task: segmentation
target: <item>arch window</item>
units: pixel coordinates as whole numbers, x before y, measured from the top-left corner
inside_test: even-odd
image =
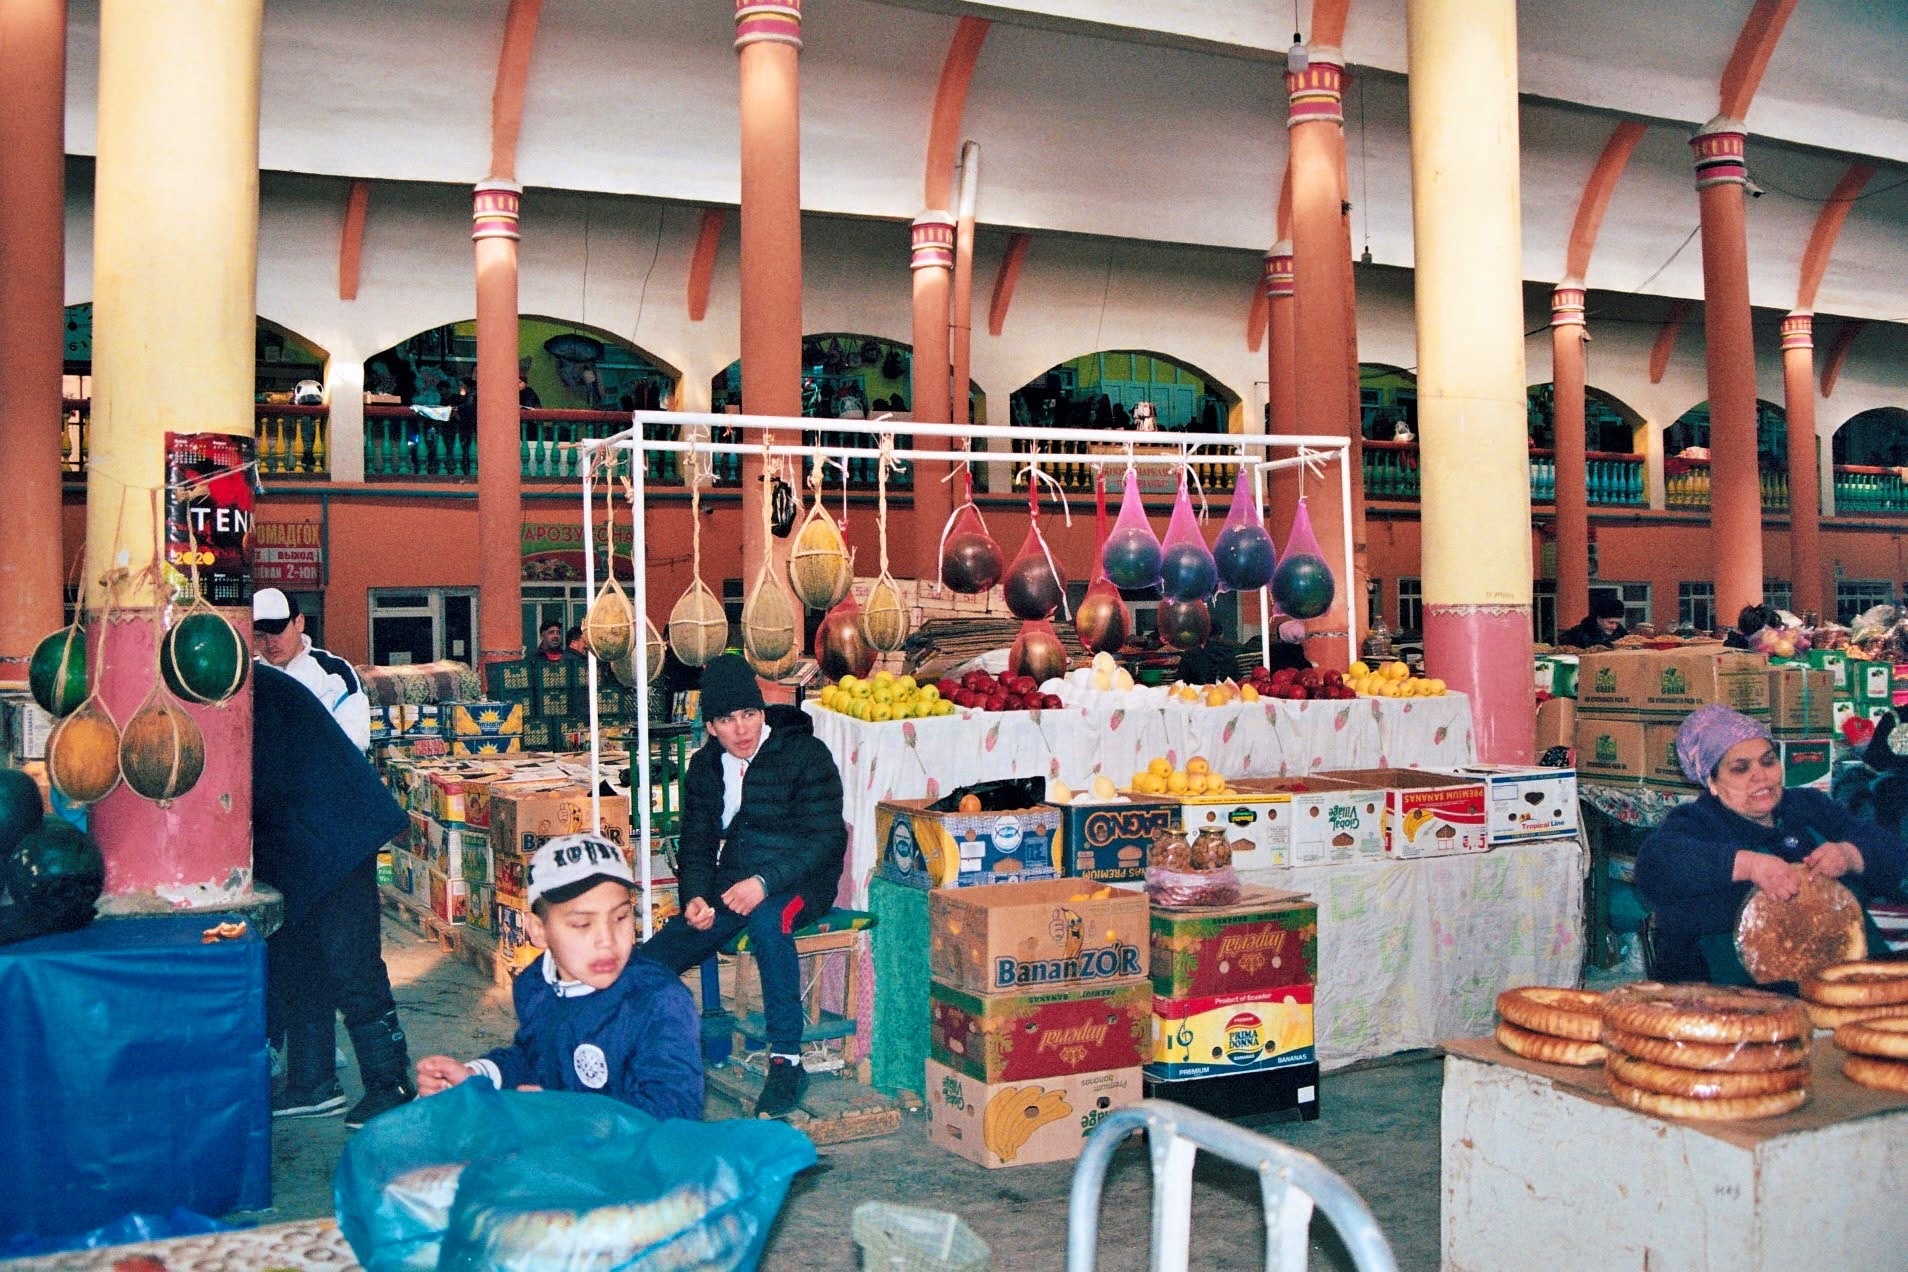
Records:
[[[1056,365],[1015,391],[1011,400],[1011,417],[1017,427],[1134,430],[1150,409],[1155,430],[1162,433],[1225,433],[1239,429],[1240,395],[1193,365],[1163,354],[1142,350],[1109,350],[1078,356]],[[1055,478],[1072,489],[1092,489],[1094,469],[1087,463],[1062,459],[1050,467]],[[1040,445],[1043,454],[1085,456],[1106,449],[1102,444],[1083,442]],[[1200,466],[1200,479],[1211,489],[1230,489],[1233,474],[1227,465]],[[1152,492],[1169,489],[1175,480],[1167,470],[1151,468],[1141,471],[1142,487]],[[1016,439],[1013,451],[1026,454],[1035,447]]]

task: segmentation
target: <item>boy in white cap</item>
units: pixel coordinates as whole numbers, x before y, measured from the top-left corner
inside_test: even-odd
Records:
[[[275,587],[257,590],[253,599],[254,642],[260,659],[292,676],[314,693],[361,752],[370,747],[370,712],[368,698],[354,669],[348,661],[314,645],[305,632],[305,619],[295,598]]]
[[[635,943],[634,876],[618,845],[599,835],[584,833],[554,837],[536,850],[527,875],[528,937],[546,953],[516,977],[512,994],[519,1025],[513,1043],[467,1063],[442,1055],[427,1056],[417,1063],[418,1091],[428,1096],[479,1074],[501,1089],[547,1089],[608,1095],[660,1118],[702,1119],[704,1078],[700,1052],[700,1020],[693,999],[678,977],[651,960],[630,958]]]

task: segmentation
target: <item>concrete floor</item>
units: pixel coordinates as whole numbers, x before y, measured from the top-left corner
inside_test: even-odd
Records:
[[[893,1137],[823,1148],[819,1166],[796,1180],[761,1266],[767,1269],[851,1269],[859,1266],[848,1223],[854,1207],[868,1200],[891,1200],[957,1212],[991,1245],[997,1272],[1034,1272],[1064,1268],[1070,1163],[986,1171],[928,1145],[925,1119],[916,1115]],[[1440,1060],[1420,1055],[1326,1076],[1321,1088],[1322,1117],[1314,1123],[1272,1122],[1257,1128],[1315,1154],[1346,1177],[1372,1207],[1404,1270],[1438,1267]],[[414,1057],[438,1051],[467,1058],[508,1040],[515,1026],[507,993],[414,932],[387,919],[384,950]],[[1262,1266],[1264,1237],[1256,1177],[1225,1163],[1203,1158],[1195,1179],[1193,1268],[1228,1269]],[[273,1130],[275,1208],[257,1217],[266,1223],[331,1214],[330,1178],[347,1134],[340,1118],[280,1120]],[[1111,1272],[1147,1267],[1150,1171],[1139,1140],[1120,1150],[1107,1180],[1099,1268]],[[1311,1267],[1338,1272],[1351,1264],[1322,1220],[1315,1221]],[[353,1100],[359,1095],[354,1065],[341,1075]]]

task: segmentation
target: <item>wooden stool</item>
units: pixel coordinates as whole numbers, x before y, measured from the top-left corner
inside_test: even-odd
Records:
[[[858,1052],[857,1037],[859,994],[858,933],[876,926],[876,917],[869,913],[836,908],[815,923],[798,929],[793,934],[800,970],[801,993],[806,1019],[800,1040],[806,1052],[812,1043],[823,1050],[827,1041],[841,1041],[841,1065],[865,1085],[869,1080],[869,1060]],[[747,1052],[758,1039],[766,1046],[766,1021],[763,1012],[751,1009],[759,995],[755,982],[759,979],[746,930],[723,946],[723,952],[736,956],[732,1012],[739,1050]],[[846,967],[842,1013],[827,1011],[822,1007],[820,957],[838,952],[846,955]]]

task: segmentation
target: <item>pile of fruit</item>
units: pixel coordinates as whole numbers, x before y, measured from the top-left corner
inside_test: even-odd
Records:
[[[1213,795],[1236,794],[1223,776],[1212,771],[1209,761],[1202,757],[1195,756],[1188,759],[1184,769],[1175,769],[1168,758],[1156,757],[1150,760],[1146,769],[1133,774],[1130,788],[1135,794],[1165,795]]]
[[[1130,673],[1118,665],[1112,654],[1102,651],[1095,654],[1086,678],[1090,688],[1102,692],[1123,692],[1133,690],[1135,683]]]
[[[1448,691],[1443,679],[1414,677],[1404,662],[1393,661],[1375,669],[1362,662],[1353,662],[1342,678],[1342,683],[1360,697],[1380,697],[1397,698],[1442,696]]]
[[[956,704],[948,700],[938,685],[918,685],[914,677],[882,671],[867,680],[847,674],[821,691],[819,701],[822,708],[872,722],[883,722],[954,714]]]
[[[1353,688],[1334,673],[1320,668],[1291,669],[1283,668],[1273,671],[1261,666],[1254,668],[1239,689],[1239,697],[1245,701],[1256,701],[1263,698],[1294,700],[1314,700],[1347,699],[1356,696]]]
[[[1078,804],[1124,802],[1125,797],[1121,795],[1110,777],[1102,774],[1094,776],[1088,789],[1076,792],[1056,778],[1049,781],[1047,802],[1058,804],[1074,803]]]
[[[943,700],[951,701],[955,706],[997,712],[1059,708],[1064,704],[1058,695],[1040,692],[1038,683],[1032,676],[1007,674],[997,678],[984,671],[976,669],[968,672],[958,680],[942,679],[934,686]]]

